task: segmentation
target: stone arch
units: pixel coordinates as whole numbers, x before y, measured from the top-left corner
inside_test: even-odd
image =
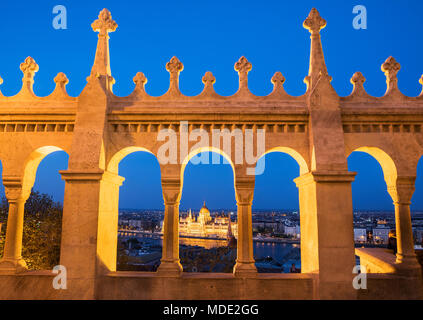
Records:
[[[22,183],[22,188],[20,191],[20,197],[22,201],[20,205],[21,211],[17,214],[22,214],[21,218],[22,224],[17,236],[20,237],[19,243],[20,242],[22,256],[33,253],[29,252],[24,253],[31,244],[37,243],[37,247],[41,245],[35,239],[22,244],[23,239],[23,233],[26,227],[24,221],[26,222],[28,218],[28,213],[25,207],[29,200],[30,195],[35,183],[40,164],[48,156],[56,152],[64,152],[69,156],[68,152],[60,147],[51,145],[48,145],[39,147],[30,153],[23,164]],[[44,230],[43,232],[51,232],[49,238],[48,244],[55,243],[59,248],[62,235],[62,229],[56,233],[53,228],[52,230],[48,229],[48,231]],[[52,256],[52,252],[45,253],[45,255],[40,254],[37,249],[37,255],[43,256],[43,260],[54,263],[50,260]],[[55,216],[60,216],[60,220],[58,220],[59,225],[62,226],[62,221],[63,213],[61,209],[60,214]],[[35,220],[42,225],[44,219],[39,217]],[[11,204],[9,201],[9,211]],[[58,256],[60,262],[60,253]],[[27,255],[25,259],[30,258]],[[9,227],[9,219],[8,221],[8,229]],[[55,261],[54,264],[58,264]],[[51,237],[55,235],[52,239]]]
[[[234,185],[235,183],[236,176],[235,167],[230,157],[222,150],[218,148],[212,146],[208,146],[206,147],[201,147],[191,151],[185,158],[182,162],[180,176],[181,174],[181,192],[182,194],[184,175],[185,169],[190,160],[195,156],[201,153],[206,152],[212,152],[216,153],[220,155],[225,159],[226,159],[231,166],[233,171],[234,181]]]
[[[146,148],[142,147],[132,146],[128,147],[126,147],[115,153],[110,160],[107,165],[107,171],[112,172],[110,173],[118,174],[119,163],[127,156],[132,153],[137,152],[146,152],[152,154],[156,156],[155,154]]]
[[[192,247],[198,245],[204,247],[206,255],[211,253],[206,251],[214,247],[210,247],[206,239],[188,239],[182,240],[179,238],[178,246],[189,246],[179,250],[182,264],[183,263],[184,272],[225,272],[229,272],[228,267],[232,273],[233,271],[233,267],[236,262],[236,257],[238,246],[233,247],[228,245],[230,243],[225,243],[226,239],[215,240],[210,240],[216,242],[215,250],[227,250],[225,254],[225,262],[221,262],[220,268],[224,270],[218,270],[211,268],[207,271],[201,271],[201,269],[197,271],[193,271],[192,267],[191,263],[196,261],[201,254],[194,249],[194,253],[190,252],[190,246]],[[220,149],[212,146],[207,146],[194,149],[183,159],[180,169],[180,195],[179,201],[182,197],[185,181],[184,180],[187,166],[193,157],[202,153],[207,153],[207,157],[211,157],[213,153],[220,156],[219,159],[225,159],[231,167],[232,174],[232,178],[234,182],[233,187],[233,198],[236,204],[237,199],[235,182],[236,180],[236,175],[237,169],[233,163],[229,155]],[[226,165],[224,177],[220,174],[218,178],[220,182],[224,178],[225,186],[229,189],[231,186],[226,181],[230,180],[230,172]],[[213,232],[220,232],[223,230],[219,228],[220,221],[214,226],[221,230],[213,229]],[[198,164],[208,165],[213,164],[213,162],[201,163]],[[219,251],[212,257],[219,257]],[[235,235],[239,229],[233,230]],[[179,232],[182,230],[182,236],[184,232],[183,227]],[[185,188],[185,195],[187,195],[187,191]],[[222,217],[217,217],[217,219],[222,219]],[[227,221],[232,225],[234,223]],[[189,186],[193,186],[191,182]],[[194,258],[191,257],[193,253]],[[210,266],[214,265],[212,262]],[[218,163],[222,165],[222,162]]]
[[[300,168],[300,176],[309,172],[309,168],[307,163],[304,157],[297,151],[296,150],[289,147],[275,147],[268,150],[262,155],[260,156],[259,160],[267,154],[274,152],[279,152],[287,154],[293,158],[298,164]]]
[[[290,217],[291,221],[296,223],[291,226],[292,228],[288,234],[292,237],[293,243],[287,245],[292,246],[290,254],[298,254],[299,258],[294,262],[298,273],[301,269],[301,265],[303,261],[301,254],[301,247],[306,245],[306,241],[302,241],[301,236],[298,236],[297,226],[300,228],[300,235],[306,232],[304,229],[304,225],[300,223],[300,216],[295,217],[295,214],[300,213],[299,207],[300,203],[298,202],[298,209],[297,213],[292,212]],[[258,158],[257,163],[264,157],[269,154],[276,153],[288,155],[291,161],[294,160],[298,166],[299,172],[297,170],[296,174],[300,176],[309,172],[309,167],[304,157],[297,151],[289,147],[275,147],[268,150]],[[256,260],[256,263],[261,261],[265,256],[259,254],[259,250],[262,250],[262,246],[259,241],[254,244],[254,256]],[[264,186],[262,182],[257,183],[259,178],[256,178],[256,181],[254,193],[254,199],[258,199],[258,188]],[[276,250],[270,253],[266,253],[266,255],[276,260],[277,260],[278,251]],[[261,269],[259,264],[255,264],[259,273],[263,272]],[[299,193],[297,187],[293,183],[294,192]],[[287,265],[281,267],[282,272],[286,272]],[[284,184],[291,179],[283,180]],[[283,227],[283,233],[287,230]],[[275,232],[281,232],[280,228]],[[293,164],[295,169],[296,169],[295,163]],[[279,159],[275,161],[282,161]],[[279,174],[277,178],[280,178]],[[293,177],[297,179],[297,176]],[[270,207],[265,209],[271,209]],[[267,273],[268,271],[263,271]]]
[[[34,184],[38,167],[41,162],[45,157],[54,152],[61,151],[67,152],[60,147],[54,146],[44,146],[38,148],[31,153],[25,162],[23,175],[22,182],[22,194],[29,195]]]
[[[382,169],[384,176],[385,181],[388,187],[396,185],[395,184],[398,176],[397,171],[397,167],[394,161],[390,155],[381,149],[377,147],[360,147],[350,152],[363,152],[368,154],[378,161]]]
[[[111,244],[105,251],[109,257],[107,265],[108,265],[108,270],[128,271],[125,267],[125,265],[120,265],[118,253],[118,239],[119,231],[118,233],[119,217],[119,204],[121,200],[121,187],[125,178],[118,175],[119,173],[119,165],[128,155],[138,152],[144,152],[150,155],[153,155],[159,166],[159,162],[155,154],[151,151],[144,147],[134,146],[129,146],[121,149],[112,155],[106,166],[106,174],[103,178],[102,193],[107,201],[104,201],[105,210],[109,212],[108,224],[109,222],[110,224],[107,231],[107,235]],[[130,233],[124,232],[119,235],[126,236],[130,234]],[[159,181],[161,172],[159,170]],[[111,180],[107,179],[110,175]],[[142,271],[148,271],[146,270],[139,270]],[[147,270],[150,271],[155,271],[153,270]]]

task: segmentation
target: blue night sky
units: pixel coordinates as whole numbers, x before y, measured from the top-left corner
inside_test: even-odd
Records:
[[[180,78],[180,90],[187,95],[197,95],[203,88],[201,78],[206,71],[212,71],[216,78],[215,90],[222,95],[232,95],[238,88],[238,77],[232,66],[243,54],[254,65],[249,77],[250,90],[257,95],[266,95],[273,89],[270,80],[275,71],[281,71],[286,78],[285,88],[291,95],[302,95],[306,88],[303,80],[308,71],[309,49],[309,33],[301,26],[312,7],[316,7],[329,24],[321,33],[329,73],[333,78],[333,86],[339,95],[346,96],[353,90],[349,81],[354,72],[361,71],[367,79],[365,86],[370,95],[382,96],[386,90],[385,77],[379,68],[388,56],[394,56],[402,67],[399,76],[399,86],[403,93],[415,97],[422,91],[418,80],[423,72],[421,31],[423,27],[423,1],[392,0],[380,1],[272,1],[131,1],[127,0],[113,1],[0,1],[0,75],[4,80],[1,90],[6,95],[14,95],[20,90],[22,76],[18,65],[31,55],[41,67],[35,78],[35,93],[41,96],[48,95],[54,88],[53,79],[58,72],[65,72],[70,81],[67,88],[70,95],[78,96],[85,85],[93,62],[97,38],[90,26],[102,8],[108,8],[119,27],[110,40],[112,72],[116,81],[114,93],[123,96],[130,94],[134,87],[132,77],[140,70],[148,77],[147,92],[152,95],[160,95],[166,92],[170,80],[164,64],[173,56],[177,56],[185,66]],[[209,208],[235,208],[232,170],[229,165],[190,165],[186,168],[181,207],[198,209],[206,199]],[[119,173],[127,179],[121,190],[120,208],[163,208],[158,162],[151,154],[136,153],[130,155],[121,162]],[[298,192],[292,180],[300,173],[295,161],[287,155],[274,153],[266,156],[266,172],[256,178],[254,209],[298,208]],[[382,171],[375,159],[363,153],[353,153],[349,159],[349,170],[358,172],[353,188],[354,209],[393,209],[392,201],[387,193]],[[63,151],[50,155],[40,164],[34,189],[51,194],[59,201],[63,200],[64,184],[57,171],[67,168],[68,157]],[[368,17],[368,30],[355,30],[352,25],[353,7],[358,4],[366,6]],[[52,27],[53,7],[59,4],[67,8],[67,30],[56,30]],[[412,208],[423,211],[423,165],[421,160],[418,170],[418,178]]]

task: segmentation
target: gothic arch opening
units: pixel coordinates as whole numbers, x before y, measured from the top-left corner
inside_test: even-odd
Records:
[[[181,170],[182,190],[179,227],[180,237],[180,248],[179,253],[184,272],[208,272],[231,273],[235,264],[237,249],[236,244],[237,234],[236,205],[234,185],[234,175],[233,166],[228,156],[221,151],[210,147],[192,151],[185,161]]]
[[[369,247],[396,248],[396,241],[394,237],[396,225],[393,201],[388,192],[387,186],[395,183],[397,176],[397,170],[394,162],[389,155],[380,149],[371,147],[365,147],[355,150],[348,158],[348,165],[349,171],[358,172],[353,183],[352,181],[352,192],[354,216],[354,240],[356,247]]]
[[[164,207],[163,202],[160,167],[156,156],[147,149],[139,147],[130,147],[121,150],[113,156],[108,165],[108,171],[117,174],[125,179],[119,190],[118,203],[118,221],[117,256],[116,267],[117,271],[134,271],[155,272],[160,264],[160,260],[162,256],[162,226],[164,215],[163,211]]]
[[[25,203],[22,245],[22,256],[29,270],[51,270],[55,266],[60,264],[60,253],[62,226],[63,206],[65,183],[61,178],[59,171],[67,169],[69,156],[65,151],[58,147],[54,146],[44,146],[32,152],[25,164],[23,180],[23,192],[29,192],[29,196]]]
[[[293,180],[302,174],[308,171],[307,165],[303,158],[292,149],[284,148],[274,148],[266,153],[258,160],[257,165],[265,168],[263,174],[256,176],[253,206],[253,234],[254,256],[258,273],[277,273],[300,272],[301,268],[300,235],[300,223],[298,190]]]

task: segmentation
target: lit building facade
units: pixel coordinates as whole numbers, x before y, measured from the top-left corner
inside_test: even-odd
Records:
[[[367,230],[364,228],[354,228],[354,241],[357,243],[363,243],[367,242]]]
[[[230,221],[229,216],[223,216],[211,217],[209,209],[206,206],[205,201],[197,216],[192,214],[191,209],[185,217],[180,217],[179,224],[179,234],[182,236],[201,237],[226,239],[231,237],[232,235],[237,239],[237,223]]]
[[[378,226],[377,228],[373,228],[373,239],[375,243],[379,243],[384,244],[388,243],[389,237],[389,233],[391,229],[389,228],[382,227]]]

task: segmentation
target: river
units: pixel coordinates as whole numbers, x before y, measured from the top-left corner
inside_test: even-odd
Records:
[[[300,254],[300,244],[296,243],[271,242],[259,241],[253,241],[254,251],[254,257],[257,262],[256,263],[258,267],[260,266],[265,269],[270,266],[268,262],[278,264],[279,271],[288,272],[292,264],[295,264],[296,268],[301,269]],[[201,247],[205,249],[210,249],[222,247],[227,247],[229,241],[225,240],[190,238],[180,237],[180,245],[186,247]],[[144,244],[147,250],[149,246],[156,252],[162,245],[162,239],[153,239],[139,235],[137,239]]]

